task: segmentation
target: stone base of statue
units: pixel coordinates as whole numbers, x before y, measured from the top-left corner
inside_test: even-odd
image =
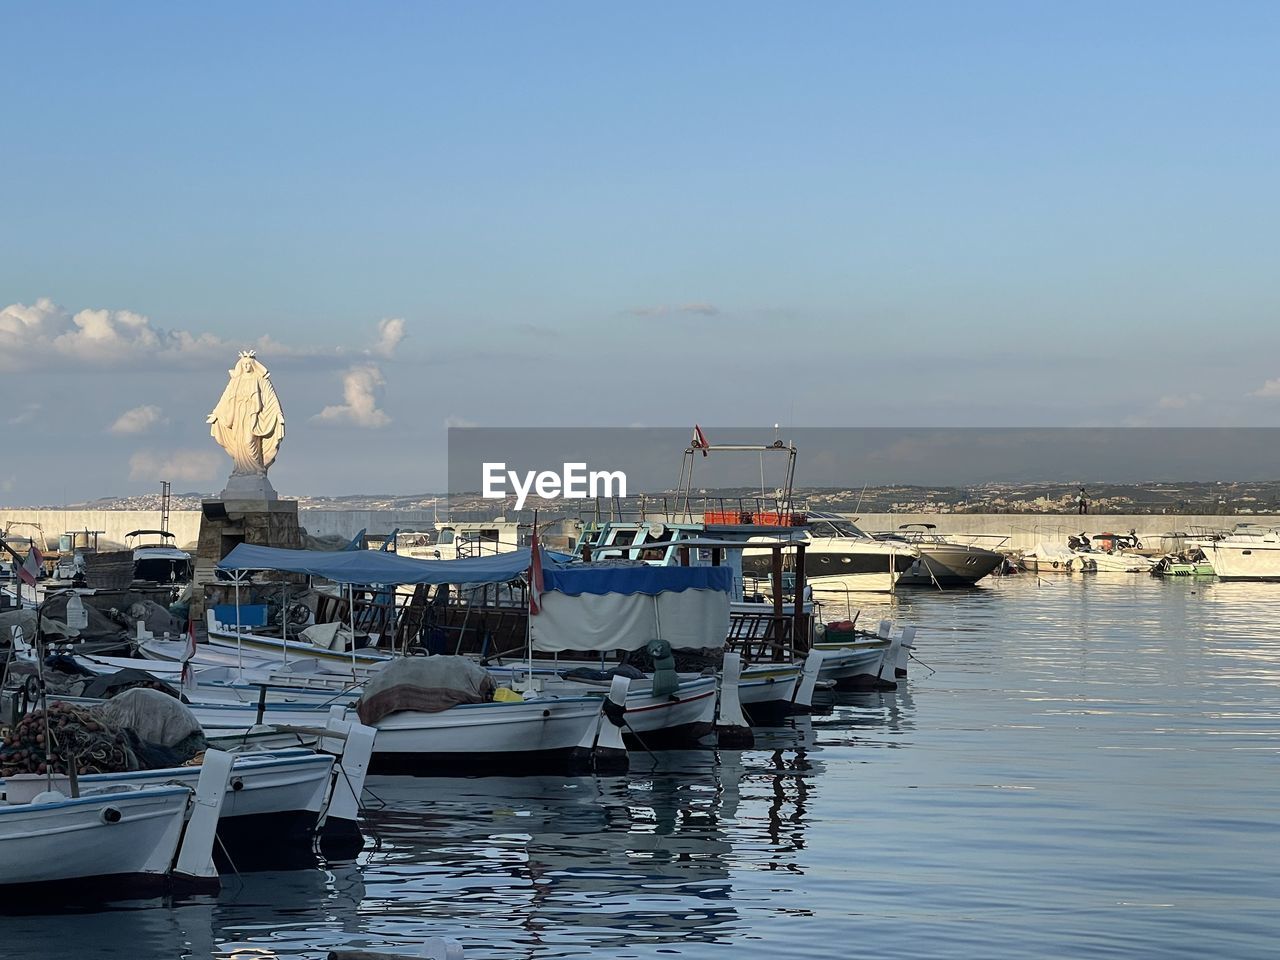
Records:
[[[260,474],[234,474],[229,477],[226,487],[218,499],[222,501],[244,502],[277,501],[278,495],[265,473]]]
[[[216,564],[240,543],[291,549],[302,548],[302,532],[299,524],[297,500],[280,500],[264,477],[243,479],[261,479],[270,493],[263,496],[260,486],[250,490],[232,477],[222,497],[202,501],[202,513],[193,573],[192,614],[198,624],[204,625],[206,605],[231,601],[227,583],[216,577]],[[247,595],[241,595],[242,604],[252,602]],[[246,498],[243,493],[259,493]]]

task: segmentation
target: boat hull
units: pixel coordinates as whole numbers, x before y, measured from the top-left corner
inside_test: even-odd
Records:
[[[819,675],[819,681],[834,683],[837,688],[861,687],[875,683],[891,644],[887,639],[848,644],[834,643],[816,643],[813,648],[823,653],[822,666]]]
[[[75,798],[48,804],[0,806],[0,888],[31,884],[113,882],[120,879],[161,881],[167,875],[180,840],[191,790],[177,786]]]
[[[1275,581],[1280,580],[1280,543],[1250,542],[1236,545],[1219,541],[1202,544],[1202,549],[1215,574],[1222,580],[1252,580]]]
[[[970,587],[999,568],[1004,560],[1002,555],[993,551],[961,545],[939,544],[916,544],[921,556],[898,579],[897,586],[910,586],[955,588]]]

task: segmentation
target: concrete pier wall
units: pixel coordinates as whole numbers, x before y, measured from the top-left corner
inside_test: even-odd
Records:
[[[154,511],[48,510],[0,509],[0,531],[9,521],[32,522],[40,525],[51,547],[56,547],[59,535],[69,531],[102,531],[100,539],[103,546],[124,544],[125,534],[138,529],[157,529],[160,515]],[[299,510],[299,522],[309,535],[352,537],[362,529],[375,533],[385,533],[396,527],[425,530],[431,528],[432,511],[318,510]],[[189,510],[171,512],[169,527],[180,547],[194,548],[199,537],[200,511]],[[26,536],[35,533],[29,526],[13,528],[14,535]]]
[[[1041,540],[1063,542],[1068,534],[1136,531],[1150,546],[1158,546],[1160,534],[1175,531],[1191,532],[1193,528],[1228,529],[1241,522],[1280,525],[1280,515],[1224,516],[1171,515],[952,514],[894,514],[858,514],[857,524],[868,532],[893,530],[906,523],[934,523],[942,534],[1008,538],[1007,546],[1017,549],[1031,549]],[[153,511],[9,510],[0,510],[0,530],[9,520],[38,522],[53,547],[59,535],[69,530],[101,530],[103,545],[123,543],[126,532],[157,527],[160,517]],[[431,530],[432,511],[348,510],[302,510],[298,511],[301,526],[309,535],[352,537],[363,528],[372,533],[386,533],[397,527],[410,530]],[[169,523],[179,545],[194,547],[199,535],[200,511],[174,511]],[[19,527],[13,533],[27,535],[31,528]]]
[[[1215,516],[1211,515],[1130,515],[1098,514],[1083,515],[1039,514],[857,514],[856,524],[868,532],[890,531],[908,523],[933,523],[941,535],[981,536],[985,539],[976,542],[981,546],[993,546],[998,540],[985,538],[1007,538],[1006,548],[1031,551],[1041,541],[1064,544],[1067,536],[1084,532],[1091,536],[1105,532],[1126,534],[1133,528],[1146,546],[1159,547],[1161,535],[1172,532],[1192,533],[1196,530],[1229,530],[1239,523],[1249,522],[1266,525],[1280,525],[1280,515]]]

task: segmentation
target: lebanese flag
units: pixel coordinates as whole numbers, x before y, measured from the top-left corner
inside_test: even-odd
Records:
[[[41,572],[44,558],[36,546],[32,544],[25,560],[15,571],[19,578],[28,585],[34,587]]]
[[[536,519],[531,542],[531,564],[528,575],[529,601],[529,615],[537,615],[540,611],[540,603],[543,590],[543,572],[541,550],[538,539]]]
[[[692,448],[701,449],[704,457],[708,456],[707,448],[709,444],[705,435],[699,425],[695,424],[691,444]]]

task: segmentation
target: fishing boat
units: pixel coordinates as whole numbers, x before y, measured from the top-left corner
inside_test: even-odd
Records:
[[[0,803],[0,888],[7,897],[47,897],[50,888],[89,887],[118,891],[124,887],[166,885],[171,882],[216,883],[217,874],[212,856],[216,825],[227,790],[231,758],[226,754],[210,750],[194,791],[189,785],[106,785],[71,796],[47,788],[46,776],[23,778],[22,786],[40,791],[28,799]],[[5,795],[15,796],[15,778],[9,778]]]
[[[1023,554],[1019,562],[1024,569],[1036,573],[1069,573],[1080,572],[1089,569],[1090,559],[1060,545],[1051,545],[1041,541],[1034,549]]]

